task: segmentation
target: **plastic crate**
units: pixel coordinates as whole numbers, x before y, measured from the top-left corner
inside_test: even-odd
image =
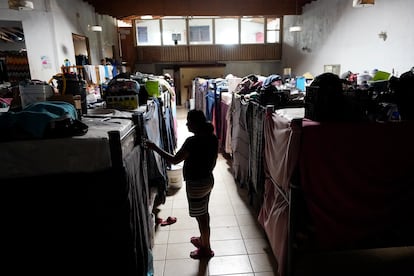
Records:
[[[19,86],[19,88],[22,108],[26,107],[28,105],[36,102],[45,101],[54,94],[53,87],[48,84],[41,82],[36,82],[32,81],[34,82],[22,83]]]

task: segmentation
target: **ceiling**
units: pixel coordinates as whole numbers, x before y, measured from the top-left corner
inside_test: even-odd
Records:
[[[142,15],[165,16],[239,16],[248,15],[252,16],[259,15],[275,15],[279,16],[288,15],[301,14],[303,6],[315,0],[219,0],[211,0],[207,1],[191,0],[123,0],[121,4],[119,1],[97,0],[83,0],[93,6],[96,13],[101,14],[108,15],[118,19],[129,20],[138,18]],[[24,42],[24,34],[21,26],[21,22],[7,21],[0,21],[0,41],[9,43]]]
[[[134,0],[123,0],[121,4],[119,1],[97,0],[83,0],[94,7],[96,13],[108,15],[118,19],[129,20],[138,18],[142,15],[167,16],[232,16],[255,15],[274,15],[281,16],[286,15],[301,14],[303,6],[315,0],[228,0],[224,1],[220,0],[209,0],[208,2],[197,0]],[[9,43],[24,42],[24,34],[21,26],[21,22],[7,21],[0,21],[0,41]]]
[[[118,1],[96,0],[84,0],[94,7],[96,13],[101,14],[108,15],[118,19],[132,19],[137,18],[142,15],[169,16],[232,16],[255,15],[274,15],[279,16],[288,15],[301,14],[303,6],[315,0],[224,0],[211,0],[207,1],[191,0],[128,0]]]

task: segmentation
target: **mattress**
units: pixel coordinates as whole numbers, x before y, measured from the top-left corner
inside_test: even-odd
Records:
[[[112,167],[108,131],[119,131],[121,138],[127,135],[134,125],[131,119],[132,113],[127,112],[109,111],[92,114],[91,117],[83,117],[82,122],[89,126],[86,135],[55,139],[25,140],[0,143],[1,160],[2,166],[0,166],[0,179],[3,178],[27,177],[50,174],[84,172],[94,172],[103,170]],[[127,141],[122,141],[122,147],[126,143],[132,144],[131,139],[124,139]]]

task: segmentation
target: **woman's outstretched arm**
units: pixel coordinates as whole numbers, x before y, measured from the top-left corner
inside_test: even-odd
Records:
[[[181,162],[187,158],[188,154],[182,147],[175,155],[174,155],[168,152],[167,152],[159,147],[153,142],[149,140],[145,140],[143,144],[145,148],[147,148],[153,150],[169,163],[173,164],[177,164]]]

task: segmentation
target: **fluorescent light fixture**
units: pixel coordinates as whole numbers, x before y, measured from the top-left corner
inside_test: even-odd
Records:
[[[141,16],[141,19],[145,20],[152,19],[153,19],[153,16],[151,15],[145,15]]]
[[[289,32],[298,32],[302,31],[302,27],[297,25],[296,26],[292,26],[289,28]]]

